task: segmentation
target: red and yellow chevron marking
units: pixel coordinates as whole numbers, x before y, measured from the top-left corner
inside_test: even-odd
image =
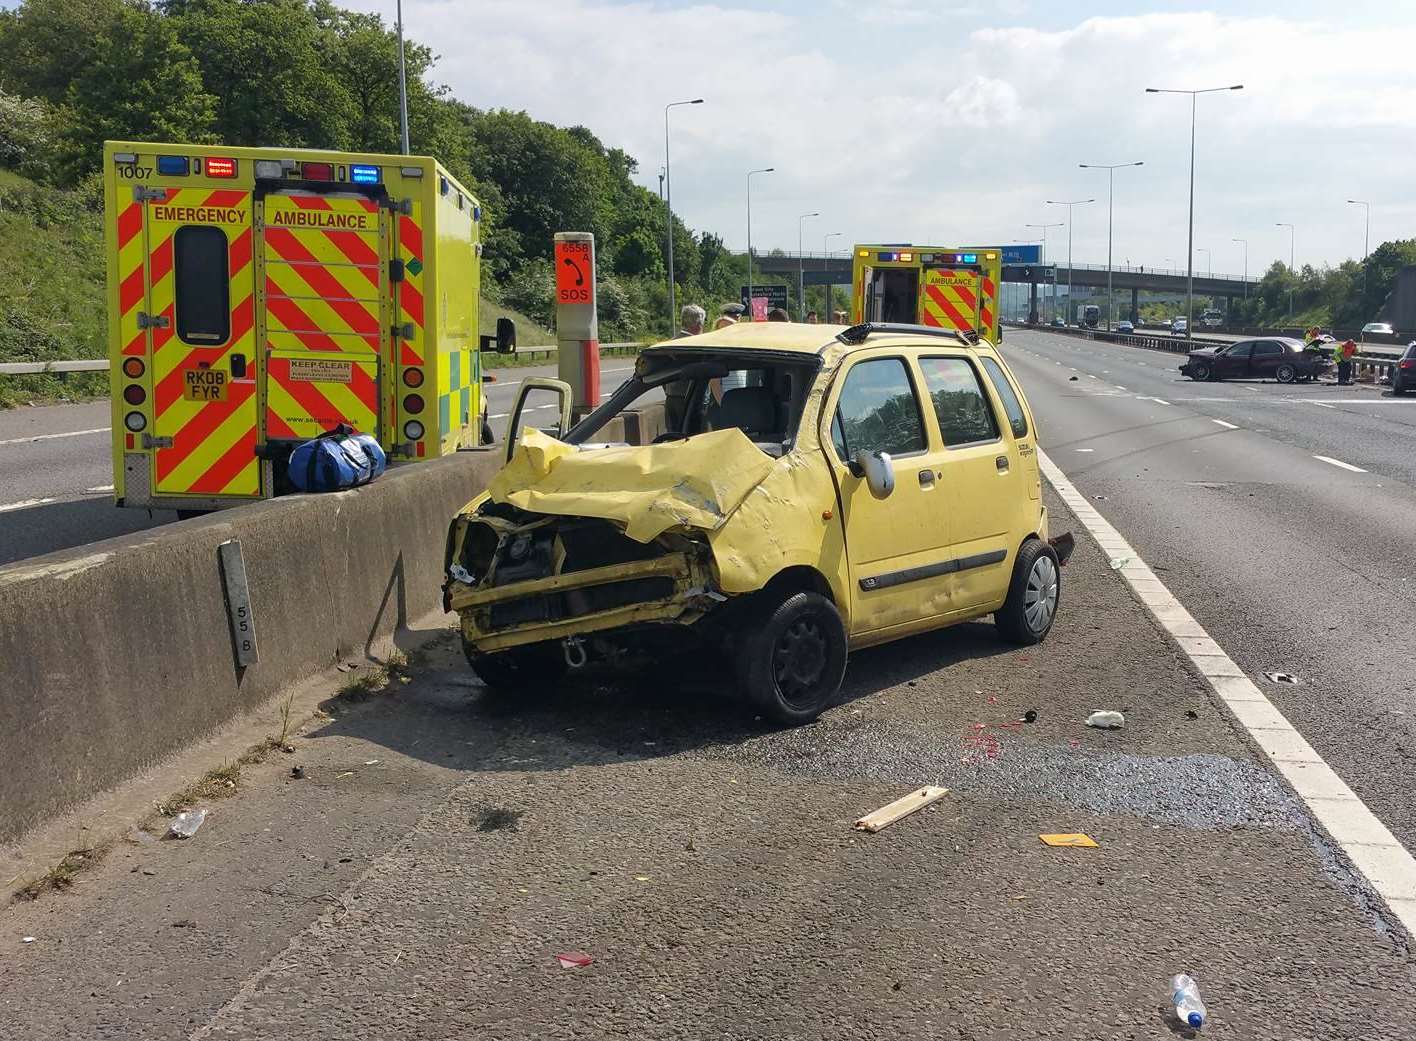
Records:
[[[167,188],[166,199],[147,203],[147,313],[167,318],[166,328],[151,329],[154,431],[158,437],[172,437],[172,446],[155,450],[156,491],[165,494],[256,496],[260,493],[260,464],[254,453],[257,441],[257,378],[259,362],[254,337],[254,286],[249,192],[238,190],[213,190],[206,188]],[[187,345],[176,335],[174,251],[174,236],[184,225],[219,226],[227,236],[231,332],[226,344]],[[227,373],[224,401],[191,401],[182,396],[187,371],[213,368]],[[247,358],[246,376],[238,380],[231,377],[230,354],[241,353]]]
[[[992,338],[995,328],[995,317],[997,313],[997,286],[993,279],[986,274],[981,277],[982,296],[981,317],[982,330]]]
[[[365,198],[281,195],[266,198],[263,237],[268,345],[275,350],[377,352],[381,340],[380,298],[382,267],[379,257],[379,214],[377,204]]]
[[[400,341],[400,365],[421,365],[424,360],[425,315],[424,280],[426,260],[421,221],[421,203],[413,202],[413,213],[398,217],[398,256],[404,261],[404,278],[397,288],[399,307],[398,324],[412,323],[415,333],[411,339],[405,338]]]
[[[920,320],[923,325],[974,331],[978,328],[978,276],[970,272],[931,269],[925,271],[924,285],[920,300]]]
[[[272,355],[268,360],[266,427],[268,439],[308,439],[329,431],[341,423],[348,423],[360,432],[378,435],[378,362],[376,358],[333,354],[317,356],[306,351],[293,356]]]
[[[143,308],[145,293],[145,269],[146,253],[143,240],[143,204],[135,200],[124,205],[117,216],[116,229],[119,281],[119,345],[124,356],[146,354],[146,332],[138,327],[137,316]]]

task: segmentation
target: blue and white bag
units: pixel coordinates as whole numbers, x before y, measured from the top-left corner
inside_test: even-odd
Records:
[[[351,426],[342,424],[332,431],[296,447],[291,454],[288,466],[289,479],[296,489],[303,492],[323,492],[340,490],[367,484],[383,473],[386,467],[386,455],[372,435],[356,433]]]

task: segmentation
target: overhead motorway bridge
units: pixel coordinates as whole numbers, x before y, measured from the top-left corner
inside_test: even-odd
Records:
[[[754,257],[754,271],[763,275],[796,277],[800,269],[807,285],[850,285],[852,278],[852,255],[841,251],[830,253],[783,253],[759,254]],[[1111,269],[1111,284],[1115,293],[1131,293],[1131,307],[1119,309],[1124,313],[1135,313],[1140,292],[1173,296],[1186,294],[1188,286],[1187,273],[1183,270],[1138,266],[1116,266]],[[1024,265],[1006,264],[1003,269],[1003,282],[1036,285],[1051,283],[1044,273],[1055,269],[1055,285],[1071,285],[1074,289],[1105,290],[1107,286],[1107,269],[1105,265],[1075,264]],[[1225,313],[1230,313],[1232,299],[1242,297],[1258,285],[1258,279],[1226,274],[1209,274],[1196,271],[1194,275],[1194,294],[1222,300]]]

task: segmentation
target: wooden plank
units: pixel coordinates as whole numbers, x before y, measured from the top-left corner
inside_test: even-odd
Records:
[[[855,822],[854,828],[872,833],[876,833],[905,817],[941,799],[949,793],[949,789],[935,786],[926,786],[880,808]]]

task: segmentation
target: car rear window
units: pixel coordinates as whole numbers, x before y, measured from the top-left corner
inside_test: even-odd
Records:
[[[1026,436],[1028,432],[1026,416],[1021,403],[1011,383],[999,364],[993,359],[982,355],[979,360],[998,394],[1008,418],[1014,436],[1020,438]]]

